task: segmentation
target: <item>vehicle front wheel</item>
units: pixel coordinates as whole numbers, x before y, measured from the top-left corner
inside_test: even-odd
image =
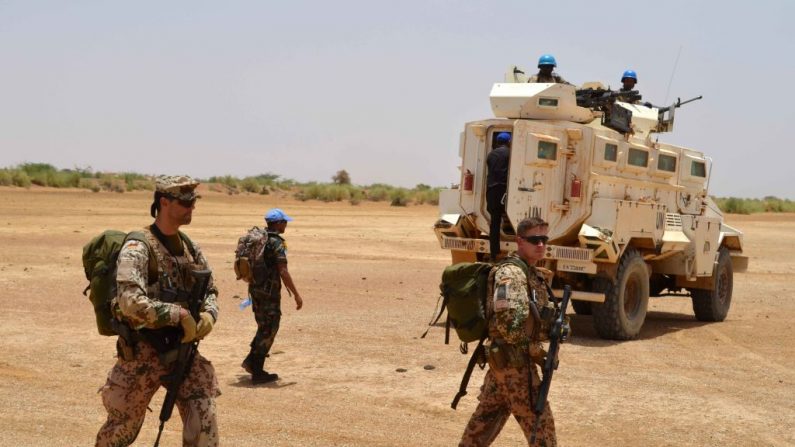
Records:
[[[714,290],[696,289],[690,289],[694,314],[699,321],[703,321],[716,322],[725,320],[731,304],[733,285],[733,272],[729,250],[725,247],[721,247],[718,254],[718,261],[713,274]]]
[[[597,333],[604,339],[628,340],[637,337],[644,322],[647,311],[650,285],[647,265],[638,251],[630,248],[625,252],[620,261],[616,279],[605,293],[605,303],[592,303],[594,322]]]

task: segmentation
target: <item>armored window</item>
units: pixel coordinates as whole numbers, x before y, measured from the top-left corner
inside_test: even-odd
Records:
[[[648,152],[643,150],[633,148],[629,148],[628,157],[627,161],[629,165],[641,167],[648,167]]]
[[[556,160],[557,148],[557,144],[552,142],[544,141],[538,141],[538,158],[548,160]]]
[[[607,161],[613,161],[613,162],[617,161],[617,145],[613,144],[605,144],[604,153],[604,160]]]
[[[556,98],[542,98],[544,97],[538,99],[538,105],[542,107],[557,107],[558,105],[558,99]]]
[[[691,164],[691,172],[690,172],[692,176],[706,178],[706,166],[704,162],[694,161]]]
[[[676,171],[676,157],[671,155],[659,154],[657,166],[657,169],[661,171],[674,172]]]

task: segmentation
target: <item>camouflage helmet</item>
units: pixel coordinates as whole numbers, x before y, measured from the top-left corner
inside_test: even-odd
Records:
[[[156,192],[181,200],[191,200],[198,197],[194,189],[201,183],[188,176],[169,176],[161,175],[156,178]]]

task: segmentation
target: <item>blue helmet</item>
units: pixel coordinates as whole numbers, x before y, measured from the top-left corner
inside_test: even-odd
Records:
[[[629,69],[625,71],[624,72],[621,79],[622,83],[627,78],[635,80],[637,82],[638,80],[636,72],[633,70],[629,70]]]
[[[284,213],[281,209],[277,208],[273,208],[266,213],[265,218],[265,222],[278,222],[283,221],[288,222],[294,220]]]
[[[511,134],[508,132],[499,132],[496,137],[496,141],[499,143],[507,143],[511,142]]]
[[[553,55],[549,54],[544,54],[539,58],[538,65],[539,68],[544,65],[551,65],[556,68],[556,61]]]

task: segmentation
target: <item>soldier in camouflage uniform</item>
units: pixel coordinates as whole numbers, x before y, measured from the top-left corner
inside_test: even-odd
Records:
[[[538,398],[540,380],[536,364],[542,364],[546,353],[542,348],[541,341],[547,340],[550,321],[549,314],[554,315],[554,306],[549,300],[544,275],[533,265],[544,256],[548,227],[547,223],[538,218],[523,219],[517,227],[517,252],[510,255],[518,258],[528,266],[527,276],[519,266],[508,262],[501,263],[493,273],[493,281],[488,301],[490,345],[485,346],[489,365],[479,397],[479,403],[466,428],[459,446],[466,447],[491,445],[512,413],[519,423],[529,443],[536,415],[532,412],[530,392],[533,400]],[[535,446],[556,447],[555,425],[551,410],[547,402],[542,413]]]
[[[143,423],[149,401],[162,384],[160,378],[170,372],[179,344],[202,338],[209,334],[218,317],[217,290],[211,280],[198,322],[187,312],[184,293],[190,291],[193,284],[191,270],[209,269],[207,261],[199,247],[178,231],[179,226],[190,224],[197,197],[195,189],[199,183],[186,176],[162,176],[157,179],[151,213],[156,222],[142,230],[146,241],[128,240],[122,247],[117,260],[117,295],[111,303],[114,314],[126,330],[117,342],[118,359],[100,392],[108,415],[96,438],[96,446],[127,446],[134,442]],[[176,403],[183,423],[183,446],[218,446],[215,399],[220,394],[214,368],[206,358],[197,352],[187,376],[179,389]]]
[[[250,344],[250,352],[241,365],[246,371],[252,375],[252,381],[256,384],[272,382],[278,379],[278,375],[264,370],[264,362],[273,344],[280,325],[281,313],[281,285],[283,281],[289,292],[294,297],[297,311],[302,308],[303,301],[294,284],[287,267],[287,248],[285,240],[281,235],[285,231],[288,222],[293,220],[280,209],[274,208],[266,212],[265,219],[268,227],[267,232],[268,239],[263,250],[262,257],[257,259],[254,263],[264,263],[265,279],[259,284],[250,283],[248,291],[251,299],[257,325],[257,331]],[[254,271],[259,270],[256,265]]]
[[[538,73],[529,77],[527,81],[529,83],[557,83],[570,84],[556,73],[552,73],[556,65],[555,57],[549,54],[544,54],[539,59],[538,65],[539,71]]]

